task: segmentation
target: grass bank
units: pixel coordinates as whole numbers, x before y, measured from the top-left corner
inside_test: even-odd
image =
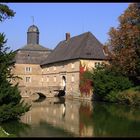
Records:
[[[7,133],[0,125],[0,137],[17,137],[13,134],[11,134]]]

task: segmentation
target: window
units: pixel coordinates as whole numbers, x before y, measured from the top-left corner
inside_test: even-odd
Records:
[[[75,66],[74,63],[71,63],[71,67],[73,70]]]
[[[42,83],[43,81],[43,76],[42,78]]]
[[[49,68],[47,68],[47,71],[49,71]]]
[[[54,65],[54,70],[56,70],[56,67]]]
[[[27,83],[31,82],[31,77],[26,77],[26,81]]]
[[[74,75],[72,75],[71,80],[71,82],[74,82]]]
[[[49,82],[49,76],[47,76],[47,82]]]
[[[31,67],[26,67],[25,70],[27,72],[31,72],[32,68],[31,70]]]
[[[56,82],[56,76],[54,76],[54,82]]]
[[[100,64],[100,62],[95,62],[95,67],[99,66]]]

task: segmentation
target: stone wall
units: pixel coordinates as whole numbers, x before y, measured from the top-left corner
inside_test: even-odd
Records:
[[[49,65],[43,68],[42,73],[43,71],[43,86],[53,87],[57,86],[61,88],[63,88],[62,85],[62,77],[65,76],[66,80],[66,91],[67,95],[70,95],[75,93],[79,93],[79,61],[77,60],[78,61],[74,60],[72,60],[70,61],[58,63],[51,65]]]
[[[12,73],[14,73],[14,75],[18,76],[23,79],[16,79],[16,81],[12,80],[13,83],[15,83],[19,82],[19,86],[32,87],[42,87],[43,83],[42,78],[42,67],[41,69],[40,65],[34,64],[15,64],[15,68],[13,68]],[[29,69],[30,66],[30,71]],[[29,77],[31,78],[26,78]]]
[[[63,82],[62,77],[65,76],[66,80],[66,96],[71,97],[81,97],[81,95],[79,87],[81,79],[80,78],[80,69],[81,65],[83,65],[91,70],[93,68],[99,63],[103,63],[101,62],[107,63],[106,61],[94,60],[68,60],[70,61],[61,62],[49,65],[42,67],[39,66],[41,65],[33,64],[15,64],[15,68],[11,71],[15,74],[23,79],[18,79],[15,81],[11,80],[14,84],[18,82],[19,82],[19,85],[20,89],[24,89],[22,93],[23,96],[25,91],[29,92],[28,91],[28,89],[32,89],[29,91],[34,91],[35,88],[39,89],[43,88],[42,89],[45,88],[45,92],[44,94],[52,93],[52,95],[55,95],[55,90],[63,89],[62,84]],[[87,98],[87,97],[83,97],[82,95],[82,98]],[[43,90],[40,90],[40,91],[41,92]],[[90,99],[91,97],[91,96],[89,97]]]

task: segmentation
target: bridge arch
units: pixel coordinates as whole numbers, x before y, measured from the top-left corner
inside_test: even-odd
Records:
[[[39,95],[39,98],[46,98],[46,94],[45,96],[44,94],[40,92],[37,92],[35,93]]]
[[[31,96],[32,100],[35,101],[40,101],[45,99],[46,97],[47,96],[40,92],[34,92]]]

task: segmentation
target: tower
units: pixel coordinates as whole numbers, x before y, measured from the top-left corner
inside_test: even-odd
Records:
[[[39,44],[39,30],[37,26],[33,25],[32,25],[28,28],[27,35],[27,44]]]

